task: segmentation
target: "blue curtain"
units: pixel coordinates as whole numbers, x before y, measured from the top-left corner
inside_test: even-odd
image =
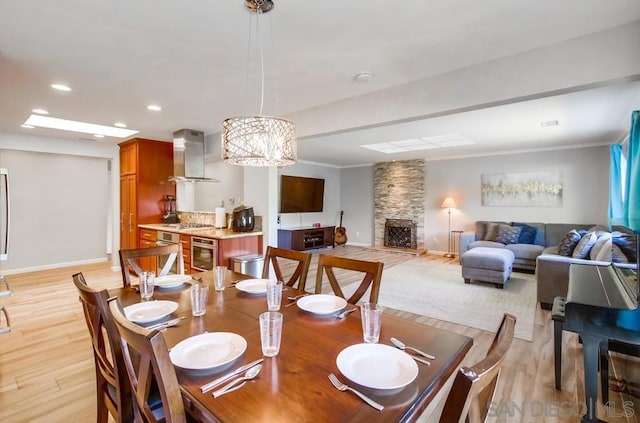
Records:
[[[628,226],[636,232],[640,232],[640,111],[637,110],[632,113],[631,128],[628,141],[627,156],[627,164],[625,196],[623,206],[623,214]]]
[[[622,223],[623,214],[622,185],[621,163],[622,153],[622,146],[617,144],[610,146],[610,176],[609,205],[608,216],[611,225]]]

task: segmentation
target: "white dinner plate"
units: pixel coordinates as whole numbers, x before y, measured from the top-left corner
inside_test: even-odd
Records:
[[[188,338],[182,341],[173,347],[170,352],[170,358],[172,363],[176,366],[186,369],[198,370],[209,369],[224,365],[229,363],[241,355],[247,349],[247,343],[244,337],[237,334],[228,332],[215,332],[211,333],[205,333]]]
[[[186,282],[190,281],[192,277],[189,275],[183,275],[174,274],[170,275],[160,276],[155,278],[155,286],[161,288],[172,288],[180,286]]]
[[[178,309],[178,303],[171,301],[159,300],[157,301],[150,301],[138,303],[125,307],[124,310],[125,316],[131,321],[137,323],[148,323],[163,318]]]
[[[297,300],[297,305],[300,309],[315,314],[323,315],[335,313],[345,308],[347,304],[346,300],[340,297],[334,295],[320,294],[313,295],[308,295]]]
[[[234,285],[239,290],[251,294],[266,294],[266,283],[270,280],[266,279],[247,279],[239,282]]]
[[[406,353],[388,345],[363,343],[350,346],[341,351],[338,355],[336,361],[337,366],[341,373],[354,382],[366,387],[378,389],[395,389],[403,387],[411,383],[418,376],[418,367],[415,361]]]

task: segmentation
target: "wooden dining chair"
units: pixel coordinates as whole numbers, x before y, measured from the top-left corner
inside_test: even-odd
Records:
[[[262,278],[267,279],[270,275],[270,268],[273,268],[277,281],[283,281],[286,286],[294,287],[301,290],[305,290],[307,276],[311,261],[312,255],[305,252],[268,246],[266,251],[262,275]],[[297,262],[295,269],[286,281],[281,268],[286,267]]]
[[[471,423],[484,422],[487,416],[490,404],[493,398],[502,362],[513,341],[516,317],[510,314],[505,313],[491,345],[485,358],[471,367],[462,367],[456,375],[452,386],[445,403],[439,422],[444,423],[463,423],[467,421]]]
[[[170,423],[181,423],[187,421],[182,397],[174,366],[170,360],[168,347],[161,332],[157,330],[150,331],[129,321],[124,314],[119,299],[114,297],[109,299],[109,306],[119,333],[128,380],[135,400],[134,410],[135,420],[147,423],[163,422]],[[159,393],[162,406],[157,406],[155,392]]]
[[[384,263],[359,260],[331,255],[320,254],[319,256],[316,277],[315,293],[322,293],[323,275],[326,274],[332,289],[335,294],[346,299],[348,303],[355,304],[360,300],[370,287],[370,291],[369,302],[377,303],[380,287],[381,279]],[[345,277],[355,273],[365,273],[359,285],[350,298],[346,298],[336,276],[334,269],[346,270],[351,272],[344,272]]]
[[[155,263],[157,263],[157,258],[161,256],[168,256],[167,260],[163,267],[156,276],[163,276],[168,274],[177,259],[177,274],[184,274],[184,259],[180,243],[147,248],[128,249],[120,250],[119,252],[121,272],[122,272],[123,286],[127,287],[131,285],[130,272],[132,271],[138,276],[143,270],[139,262],[140,259],[149,258],[153,258]]]
[[[108,295],[107,290],[97,291],[87,286],[86,281],[82,273],[75,273],[72,278],[79,294],[86,322],[92,342],[96,377],[97,409],[97,422],[106,423],[110,414],[116,422],[131,422],[133,418],[133,401],[120,343],[120,337],[108,307]]]

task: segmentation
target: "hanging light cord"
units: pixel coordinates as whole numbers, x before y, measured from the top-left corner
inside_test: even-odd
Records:
[[[257,8],[256,29],[256,33],[258,49],[260,57],[261,86],[261,93],[260,102],[259,115],[263,115],[264,95],[264,61],[262,45],[260,35],[260,29],[259,25],[260,19],[260,15],[262,12],[262,6],[265,0],[257,0],[255,1]]]

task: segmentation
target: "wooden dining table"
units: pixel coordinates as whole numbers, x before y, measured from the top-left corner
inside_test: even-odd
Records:
[[[206,371],[176,368],[186,411],[199,421],[228,422],[312,422],[397,421],[408,422],[416,420],[455,371],[474,342],[468,337],[383,313],[379,343],[390,345],[390,338],[395,337],[412,346],[435,356],[430,365],[418,363],[418,376],[406,386],[392,390],[367,388],[348,379],[338,369],[336,358],[345,348],[363,342],[360,312],[355,312],[340,320],[335,315],[321,316],[304,311],[295,305],[286,308],[287,297],[299,295],[305,292],[285,286],[282,303],[283,325],[280,351],[276,357],[264,357],[262,370],[257,378],[248,382],[240,389],[216,398],[210,393],[201,393],[201,386],[239,367],[262,357],[259,323],[259,315],[267,310],[266,295],[247,294],[234,287],[237,280],[252,278],[236,272],[228,271],[226,289],[217,292],[213,288],[213,272],[205,272],[194,275],[210,286],[206,315],[191,317],[189,283],[170,289],[156,288],[153,296],[154,300],[170,300],[179,303],[178,309],[165,319],[184,316],[184,320],[177,326],[166,329],[163,333],[169,350],[187,338],[207,332],[230,332],[245,337],[248,346],[243,354],[229,364]],[[341,380],[383,405],[384,411],[377,411],[352,393],[338,391],[327,378],[332,372]],[[124,307],[141,301],[140,296],[132,287],[113,290],[110,294],[119,296]],[[384,369],[388,363],[380,362],[380,369]]]

